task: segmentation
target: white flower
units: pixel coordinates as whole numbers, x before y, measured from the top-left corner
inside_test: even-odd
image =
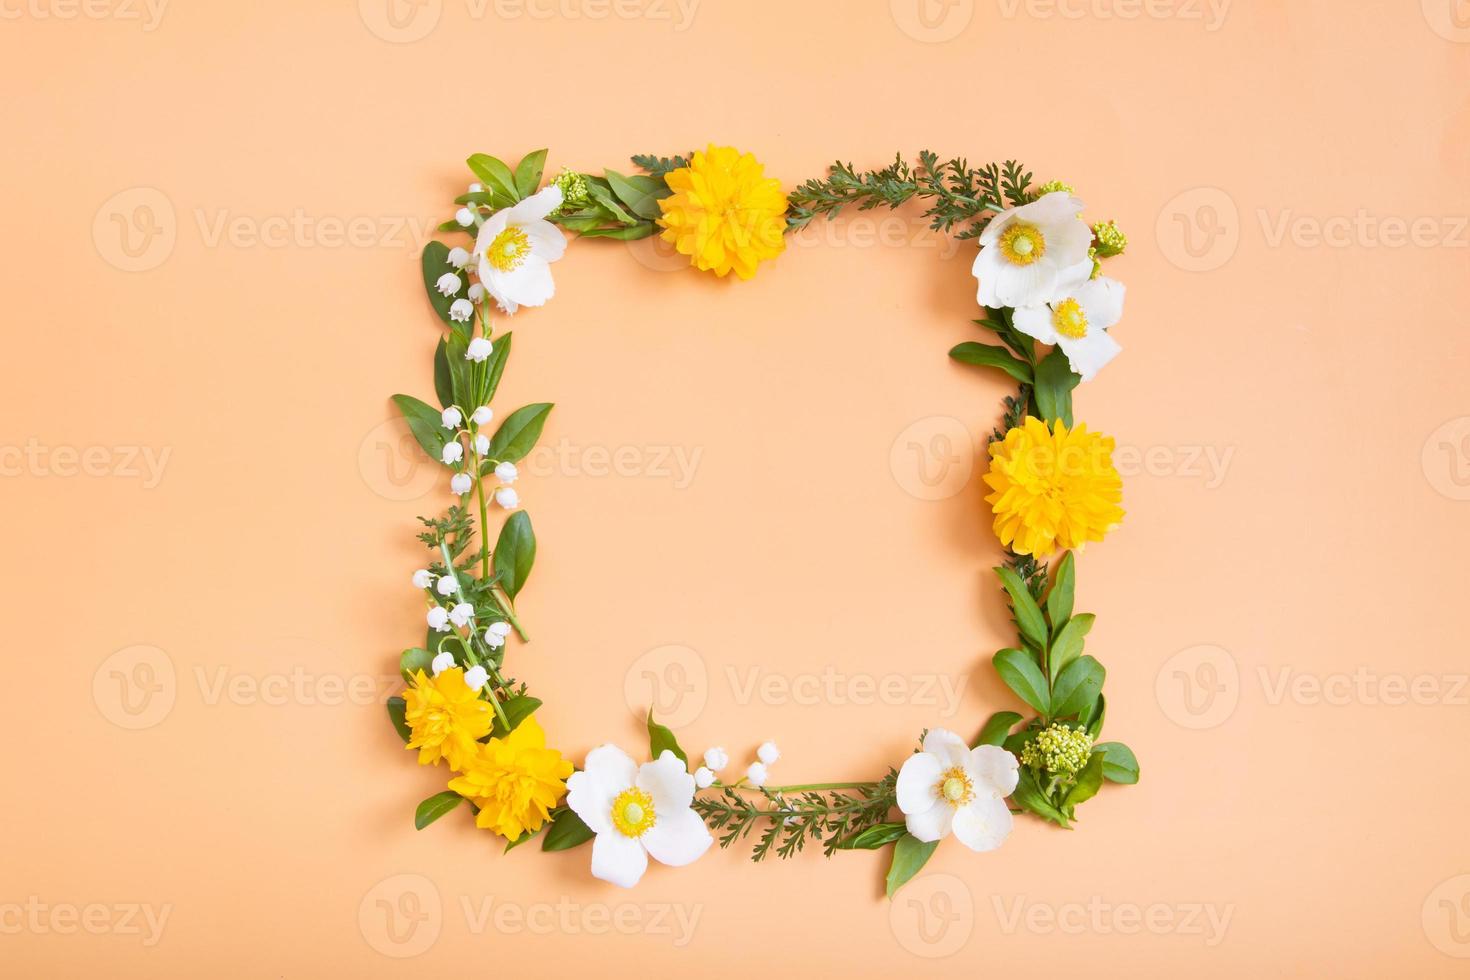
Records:
[[[768,773],[767,766],[760,762],[753,762],[748,766],[745,776],[752,786],[759,787],[764,786],[768,778]]]
[[[439,578],[436,587],[438,594],[442,596],[448,596],[453,594],[457,591],[458,587],[456,579],[451,575],[446,575]]]
[[[1106,277],[1086,281],[1046,304],[1016,308],[1013,320],[1016,329],[1044,343],[1060,346],[1072,369],[1086,382],[1121,351],[1121,346],[1105,331],[1121,319],[1125,290],[1123,283]]]
[[[483,300],[485,295],[485,289],[483,285],[477,282],[472,284],[469,288],[467,295],[471,302],[477,304]]]
[[[471,491],[473,483],[471,476],[467,473],[457,473],[452,476],[450,486],[452,493],[463,496]]]
[[[437,676],[444,671],[455,665],[454,657],[452,653],[448,651],[442,651],[434,657],[431,663],[432,676]]]
[[[449,312],[451,319],[457,322],[468,322],[473,315],[474,311],[474,304],[468,299],[461,298],[455,300],[450,306]]]
[[[694,773],[695,784],[697,788],[702,789],[707,788],[713,784],[715,780],[715,774],[707,767],[701,766]]]
[[[515,465],[510,462],[502,462],[497,464],[494,470],[494,474],[497,479],[506,484],[514,483],[518,477],[518,471]]]
[[[441,414],[441,419],[443,426],[447,429],[454,430],[459,427],[463,419],[461,411],[456,407],[445,408]]]
[[[705,752],[704,757],[705,766],[715,772],[723,770],[729,763],[729,759],[728,754],[724,748],[720,747],[712,747]]]
[[[766,741],[759,746],[757,753],[759,760],[767,766],[774,764],[780,758],[780,751],[776,744],[772,741]]]
[[[975,851],[988,851],[999,847],[1011,831],[1013,819],[1004,799],[1017,788],[1019,774],[1016,756],[998,746],[982,745],[971,750],[959,735],[944,729],[930,729],[924,740],[922,751],[909,757],[902,765],[896,785],[896,797],[899,808],[905,815],[907,831],[922,842],[937,841],[952,832],[963,844]]]
[[[470,253],[465,249],[461,247],[455,247],[448,252],[447,259],[448,264],[457,269],[462,269],[468,264],[471,258]]]
[[[498,621],[489,626],[488,631],[503,637],[508,636],[512,629],[511,625],[507,622],[503,621]]]
[[[494,498],[497,504],[503,508],[509,510],[513,510],[517,508],[519,504],[518,494],[512,487],[499,487],[494,494]]]
[[[971,270],[979,281],[978,301],[986,307],[1023,307],[1048,302],[1088,279],[1093,265],[1088,252],[1093,233],[1078,216],[1084,204],[1063,190],[1042,195],[1037,201],[999,213],[989,222],[979,240],[981,248]]]
[[[562,204],[562,191],[553,184],[511,207],[496,212],[479,229],[475,247],[480,281],[506,314],[514,314],[520,306],[540,306],[554,295],[554,284],[549,264],[562,256],[566,247],[566,238],[557,227],[544,219]]]
[[[474,222],[474,214],[468,207],[462,207],[456,212],[455,219],[458,224],[463,227],[470,227]]]
[[[469,342],[465,355],[466,359],[478,362],[483,362],[493,353],[493,346],[491,341],[483,337],[476,337]]]
[[[474,446],[476,454],[482,457],[488,455],[490,446],[490,438],[482,433],[476,435],[474,442]]]
[[[459,462],[463,457],[463,446],[457,440],[446,443],[442,451],[442,459],[445,464],[453,464]]]
[[[478,182],[470,184],[468,188],[470,193],[479,193],[483,191],[483,185]]]
[[[485,667],[477,665],[467,670],[464,674],[464,681],[469,688],[478,691],[484,687],[488,679],[488,673]]]
[[[440,276],[436,282],[436,288],[442,296],[448,297],[457,293],[462,285],[460,278],[453,273],[445,273]]]
[[[573,773],[567,780],[569,806],[595,834],[590,866],[593,876],[626,888],[637,884],[646,869],[649,854],[665,865],[684,866],[701,857],[713,841],[701,818],[691,808],[696,782],[673,752],[665,750],[657,760],[640,765],[615,745],[603,745],[589,752],[582,771]]]
[[[436,606],[428,611],[427,616],[427,625],[437,631],[444,632],[448,632],[448,612],[441,607]]]
[[[427,589],[433,584],[433,576],[427,569],[420,569],[413,572],[412,583],[416,589]]]
[[[474,616],[474,608],[472,604],[465,602],[460,602],[453,607],[449,614],[450,621],[457,627],[465,627]]]
[[[471,416],[473,422],[478,426],[483,426],[488,424],[493,418],[493,410],[488,404],[475,409]]]
[[[494,649],[498,649],[504,645],[506,637],[491,630],[487,630],[484,635],[484,641],[489,648]]]

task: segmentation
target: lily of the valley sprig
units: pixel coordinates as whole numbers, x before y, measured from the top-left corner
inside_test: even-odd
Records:
[[[432,360],[435,404],[406,394],[393,396],[417,442],[445,470],[449,504],[441,517],[421,518],[428,559],[409,578],[423,605],[424,642],[403,651],[399,664],[407,689],[387,704],[393,723],[421,766],[445,766],[444,790],[419,803],[414,822],[420,830],[467,801],[478,825],[514,848],[538,838],[545,853],[584,846],[592,876],[631,888],[655,865],[676,868],[696,862],[711,848],[750,840],[752,859],[793,857],[811,843],[826,853],[891,848],[886,890],[891,897],[951,837],[973,853],[1001,847],[1022,811],[1067,828],[1104,782],[1135,783],[1139,765],[1125,744],[1097,742],[1105,720],[1104,667],[1083,649],[1096,617],[1075,611],[1077,554],[1122,523],[1122,482],[1112,461],[1113,441],[1073,419],[1073,393],[1122,351],[1111,331],[1122,319],[1124,286],[1101,272],[1104,262],[1124,252],[1127,240],[1111,220],[1087,224],[1083,202],[1061,181],[1031,187],[1031,175],[1014,162],[976,167],[929,153],[868,172],[840,162],[786,194],[753,155],[713,144],[701,152],[632,158],[638,172],[564,170],[544,182],[545,150],[527,155],[514,167],[482,153],[468,159],[474,179],[440,230],[451,242],[432,242],[421,255],[426,293],[444,329]],[[783,253],[787,234],[822,216],[915,203],[934,229],[974,243],[979,325],[1000,343],[963,342],[949,352],[954,361],[998,369],[1018,385],[988,446],[989,519],[1006,558],[997,570],[1019,638],[992,658],[1000,678],[1035,715],[998,710],[971,737],[935,727],[877,780],[777,783],[771,776],[782,756],[774,740],[763,741],[739,767],[722,746],[691,762],[675,733],[648,714],[646,755],[601,739],[577,767],[535,718],[542,701],[507,674],[508,651],[531,638],[514,605],[535,564],[537,542],[523,502],[518,464],[536,445],[553,405],[535,402],[502,414],[493,403],[512,350],[511,321],[557,295],[553,267],[575,237],[628,241],[659,234],[697,270],[747,281]]]

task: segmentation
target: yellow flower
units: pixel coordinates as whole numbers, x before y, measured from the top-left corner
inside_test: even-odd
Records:
[[[545,735],[533,717],[527,717],[505,738],[494,738],[480,745],[476,753],[468,762],[463,775],[450,781],[449,788],[472,801],[479,809],[476,824],[514,841],[525,832],[538,830],[549,818],[549,814],[566,792],[566,780],[575,768],[556,750],[545,748]]]
[[[994,491],[985,498],[995,514],[994,529],[1002,544],[1019,554],[1045,558],[1059,548],[1080,550],[1087,541],[1099,541],[1122,520],[1122,481],[1110,458],[1115,445],[1112,438],[1089,432],[1083,424],[1069,431],[1059,419],[1053,429],[1035,417],[1026,417],[1024,424],[1008,431],[1003,439],[990,444],[991,466],[984,480]]]
[[[419,764],[432,765],[444,758],[452,769],[460,770],[476,751],[479,738],[489,734],[493,723],[493,707],[465,682],[463,669],[456,666],[444,670],[431,679],[421,669],[413,676],[414,686],[403,693],[406,704],[405,717],[412,735],[406,747],[420,749]]]
[[[778,180],[765,178],[762,165],[750,154],[711,144],[706,151],[694,153],[690,166],[667,173],[666,181],[673,194],[658,201],[662,214],[657,223],[664,228],[661,238],[673,244],[680,254],[691,256],[694,267],[723,277],[733,269],[741,279],[753,278],[759,261],[771,259],[783,251],[787,200]]]

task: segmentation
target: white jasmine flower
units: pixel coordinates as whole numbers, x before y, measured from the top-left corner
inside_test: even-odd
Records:
[[[469,262],[471,257],[469,252],[465,249],[461,247],[455,247],[448,252],[447,259],[448,264],[457,269],[463,269]]]
[[[473,483],[471,476],[467,473],[456,473],[451,477],[450,487],[453,494],[460,496],[466,495],[471,491]]]
[[[560,230],[544,219],[563,203],[562,191],[553,184],[511,207],[496,212],[479,229],[475,247],[480,281],[506,314],[514,314],[520,306],[541,306],[554,295],[554,286],[549,264],[562,256],[566,247],[566,238]]]
[[[472,361],[481,362],[487,360],[493,351],[493,346],[491,341],[483,337],[476,337],[470,341],[467,347],[465,358]]]
[[[461,298],[455,300],[450,306],[449,314],[452,320],[462,323],[469,321],[473,315],[474,311],[474,305],[469,299]]]
[[[416,589],[427,589],[433,584],[433,575],[426,569],[420,569],[413,572],[412,583]]]
[[[729,763],[729,759],[728,754],[724,748],[720,747],[714,747],[707,750],[704,755],[704,761],[705,765],[714,772],[718,772],[724,769]]]
[[[448,596],[454,594],[458,588],[457,581],[453,575],[446,575],[439,578],[437,582],[436,590],[440,596]]]
[[[635,885],[646,871],[649,855],[667,866],[685,866],[702,856],[713,841],[702,819],[691,808],[696,782],[676,755],[666,749],[657,760],[639,766],[615,745],[603,745],[589,752],[582,771],[575,772],[567,779],[567,804],[595,834],[590,867],[595,877],[626,888]]]
[[[444,671],[455,665],[454,655],[449,651],[442,651],[434,657],[431,663],[432,676],[437,676]]]
[[[702,766],[695,771],[694,776],[695,784],[697,788],[702,789],[707,788],[713,784],[715,780],[715,775],[708,767]]]
[[[442,451],[442,461],[447,465],[451,465],[459,462],[463,457],[463,445],[457,441],[447,442]]]
[[[518,477],[518,471],[515,465],[510,462],[502,462],[497,464],[494,470],[494,474],[498,480],[506,484],[514,483]]]
[[[1059,346],[1065,354],[1072,369],[1086,382],[1121,351],[1121,346],[1105,331],[1121,319],[1125,290],[1121,282],[1105,277],[1085,281],[1049,303],[1016,308],[1013,321],[1016,329],[1044,343]]]
[[[471,302],[477,304],[481,302],[485,296],[485,289],[483,285],[477,282],[472,284],[469,288],[467,295]]]
[[[500,487],[495,491],[494,496],[496,503],[503,508],[509,510],[513,510],[517,508],[519,504],[518,494],[512,487]]]
[[[1010,832],[1014,821],[1004,799],[1018,786],[1018,762],[1014,755],[1000,747],[985,745],[970,749],[961,737],[945,729],[931,729],[925,737],[921,752],[913,754],[902,764],[896,786],[896,800],[904,815],[908,832],[923,842],[936,841],[952,833],[974,851],[990,851],[1000,846]]]
[[[483,426],[488,424],[493,418],[493,409],[487,405],[476,408],[471,417],[473,422],[478,426]]]
[[[1093,233],[1078,217],[1084,204],[1066,191],[1053,191],[1031,203],[999,213],[989,222],[979,239],[980,249],[971,270],[979,282],[978,301],[987,307],[1019,307],[1043,304],[1090,278],[1093,262],[1088,253]]]
[[[474,608],[472,604],[465,602],[460,602],[453,607],[449,614],[449,620],[457,627],[463,627],[467,625],[474,616]]]
[[[474,445],[476,454],[482,457],[488,455],[490,447],[490,438],[482,433],[475,436]]]
[[[753,762],[748,767],[745,774],[746,779],[755,787],[759,787],[764,786],[768,778],[768,772],[767,767],[764,763],[758,762]]]
[[[437,631],[446,632],[449,630],[448,621],[448,612],[441,607],[436,606],[428,611],[427,616],[427,625]]]
[[[467,686],[474,690],[478,691],[484,687],[488,680],[488,673],[485,667],[481,665],[476,665],[467,670],[464,674],[464,680]]]
[[[455,219],[459,226],[469,228],[474,222],[474,214],[468,207],[462,207],[456,212]]]
[[[757,751],[758,759],[767,766],[774,764],[780,758],[780,752],[778,746],[772,741],[768,740],[760,745]]]
[[[452,406],[448,408],[445,408],[441,414],[441,420],[443,425],[446,429],[455,430],[461,425],[463,419],[462,414],[459,408]]]
[[[436,282],[436,288],[442,296],[448,297],[457,293],[461,287],[462,283],[459,277],[453,273],[445,273],[440,276]]]

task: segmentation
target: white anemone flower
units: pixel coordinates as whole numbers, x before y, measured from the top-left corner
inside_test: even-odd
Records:
[[[657,760],[639,765],[617,746],[608,744],[590,751],[582,771],[573,773],[567,781],[567,804],[595,834],[590,867],[595,877],[626,888],[635,885],[646,871],[649,855],[665,865],[684,866],[701,857],[712,843],[712,836],[691,806],[695,790],[695,779],[672,751],[664,750]]]
[[[560,258],[566,249],[566,239],[560,229],[544,219],[562,204],[562,190],[553,185],[491,216],[479,229],[475,247],[480,282],[506,314],[514,314],[520,306],[541,306],[554,295],[554,284],[549,264]]]
[[[1044,343],[1059,346],[1066,356],[1073,371],[1088,381],[1123,349],[1105,330],[1121,320],[1125,290],[1121,282],[1105,277],[1086,281],[1050,303],[1016,308],[1012,323],[1020,331]]]
[[[902,764],[896,786],[898,808],[904,813],[907,831],[922,842],[936,841],[952,833],[971,850],[983,852],[998,848],[1012,830],[1013,818],[1004,799],[1015,790],[1019,777],[1019,764],[1014,755],[1000,747],[985,745],[970,749],[961,737],[945,729],[930,729],[921,749]]]
[[[981,247],[971,271],[979,281],[978,298],[981,305],[994,308],[1031,306],[1046,303],[1089,278],[1093,264],[1088,252],[1093,233],[1078,216],[1084,204],[1066,191],[1055,191],[1028,204],[999,213],[989,223],[978,240]]]

